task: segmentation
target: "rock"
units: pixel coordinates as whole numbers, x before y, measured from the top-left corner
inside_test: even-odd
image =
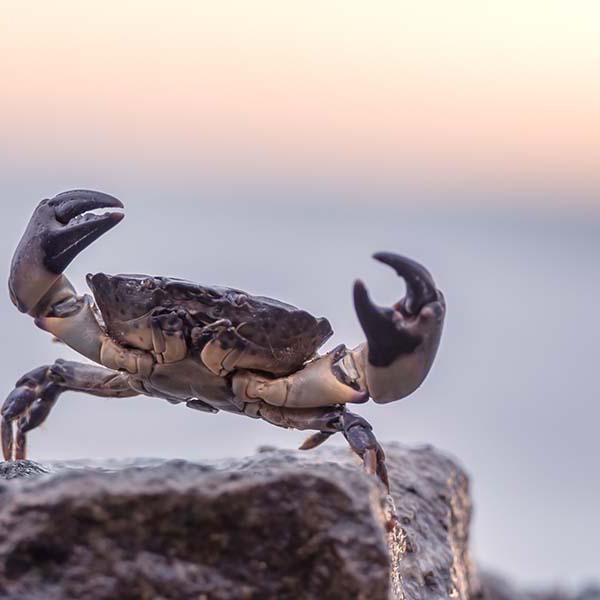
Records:
[[[46,468],[32,461],[26,460],[20,460],[22,461],[8,462],[0,462],[0,479],[13,479],[25,477],[31,475],[41,474],[50,472]]]
[[[399,525],[388,535],[385,526],[386,497],[381,485],[364,473],[347,448],[329,447],[308,452],[265,450],[249,458],[208,464],[155,460],[96,463],[52,463],[42,466],[26,461],[1,465],[0,486],[0,597],[11,599],[48,600],[69,598],[106,599],[301,599],[427,600],[476,598],[480,592],[467,548],[471,507],[466,475],[455,462],[431,448],[408,448],[390,443],[386,448]]]

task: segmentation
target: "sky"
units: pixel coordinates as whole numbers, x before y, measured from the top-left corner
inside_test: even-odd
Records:
[[[336,177],[349,176],[369,184],[401,180],[422,186],[447,187],[479,182],[570,190],[574,199],[561,201],[586,210],[598,204],[591,190],[598,182],[600,155],[600,6],[596,1],[514,0],[499,2],[460,0],[453,2],[268,1],[82,2],[58,0],[54,2],[0,3],[1,154],[15,174],[34,168],[87,168],[100,162],[105,172],[126,168],[139,173],[151,169],[176,175],[236,173],[240,176]]]
[[[400,404],[360,407],[381,439],[432,444],[456,456],[471,475],[475,509],[473,548],[478,562],[530,586],[600,579],[598,559],[600,475],[597,466],[597,365],[600,227],[600,3],[593,1],[545,1],[363,2],[297,1],[211,2],[10,2],[0,0],[0,280],[6,280],[12,253],[36,202],[64,190],[83,187],[111,192],[125,202],[126,220],[72,263],[68,275],[83,292],[87,271],[142,272],[232,286],[285,300],[330,319],[337,334],[326,347],[363,341],[349,295],[354,277],[364,278],[381,304],[395,303],[404,290],[398,280],[368,258],[373,251],[390,250],[410,255],[430,268],[448,299],[448,316],[440,353],[423,388]],[[261,444],[296,448],[304,436],[231,415],[208,416],[146,398],[112,401],[65,394],[44,426],[30,435],[32,459],[140,456],[207,458],[248,454]],[[6,293],[0,295],[0,321],[9,344],[0,349],[0,381],[7,394],[21,373],[73,353],[53,342],[13,308]]]

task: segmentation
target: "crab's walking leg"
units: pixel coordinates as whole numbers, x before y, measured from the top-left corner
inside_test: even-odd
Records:
[[[130,377],[127,373],[116,372],[106,368],[71,361],[57,360],[53,365],[39,367],[29,372],[18,380],[15,387],[5,401],[0,412],[0,423],[3,455],[6,461],[26,458],[26,433],[42,424],[48,416],[60,395],[67,391],[77,391],[103,397],[129,397],[139,395],[130,385]]]
[[[87,190],[73,190],[41,202],[36,208],[16,250],[12,261],[9,280],[9,288],[12,301],[20,310],[34,317],[37,325],[91,360],[113,369],[123,369],[133,374],[148,375],[152,369],[154,362],[150,354],[123,348],[109,338],[96,317],[90,295],[79,296],[63,272],[73,259],[86,247],[121,221],[123,214],[116,211],[99,216],[88,211],[107,208],[123,208],[122,203],[118,199],[103,193]]]
[[[303,430],[315,429],[317,433],[309,437],[299,449],[306,450],[311,449],[326,441],[333,433],[341,432],[348,442],[352,450],[362,459],[365,469],[368,473],[377,475],[389,492],[389,480],[385,460],[384,451],[373,433],[371,425],[363,418],[349,411],[343,406],[339,406],[324,408],[298,408],[276,407],[263,402],[258,402],[245,405],[245,412],[251,416],[259,417],[275,425],[282,427]]]

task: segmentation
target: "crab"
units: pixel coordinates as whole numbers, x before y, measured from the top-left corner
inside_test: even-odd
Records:
[[[373,303],[363,282],[354,282],[354,305],[367,341],[351,349],[342,344],[320,356],[317,351],[333,333],[329,321],[280,301],[231,288],[201,285],[178,279],[143,275],[90,274],[86,277],[94,297],[78,294],[63,272],[81,251],[120,222],[124,216],[122,203],[113,196],[91,190],[72,190],[42,201],[35,210],[12,259],[9,281],[10,298],[17,308],[35,318],[35,324],[88,359],[90,364],[58,359],[54,364],[41,366],[21,377],[2,405],[0,423],[4,460],[17,460],[26,458],[26,435],[45,421],[62,393],[72,390],[102,397],[152,396],[208,413],[228,412],[263,420],[280,427],[314,431],[300,449],[314,448],[340,431],[368,471],[390,489],[384,453],[367,420],[349,411],[347,406],[367,402],[388,403],[408,396],[420,386],[430,369],[439,345],[445,313],[445,301],[428,271],[414,260],[388,252],[375,253],[374,258],[393,268],[406,284],[406,295],[390,309]]]

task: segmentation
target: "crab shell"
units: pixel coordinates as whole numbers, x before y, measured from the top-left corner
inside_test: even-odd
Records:
[[[253,296],[237,289],[213,286],[205,286],[178,279],[143,275],[110,275],[98,273],[87,278],[109,335],[117,342],[140,350],[155,351],[157,334],[172,333],[181,336],[192,357],[200,358],[207,343],[211,341],[217,329],[220,349],[224,351],[236,348],[243,354],[238,354],[236,364],[275,375],[286,375],[300,368],[334,332],[326,318],[316,318],[307,312],[296,307],[267,297]]]

